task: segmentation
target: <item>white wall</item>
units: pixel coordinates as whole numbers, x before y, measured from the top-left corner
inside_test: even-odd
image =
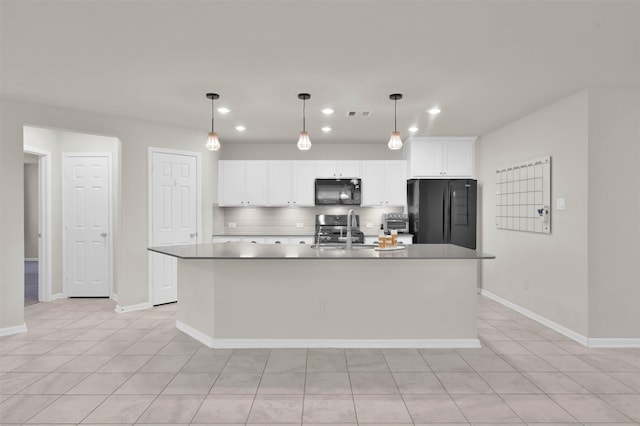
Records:
[[[202,131],[166,126],[162,124],[126,119],[87,112],[5,100],[1,101],[0,165],[0,229],[2,237],[0,244],[0,329],[23,324],[23,254],[24,248],[23,225],[23,187],[12,183],[23,180],[23,126],[28,125],[39,127],[63,129],[75,132],[115,137],[121,141],[121,178],[120,217],[119,242],[115,255],[119,303],[122,307],[148,302],[147,257],[147,151],[150,146],[201,152],[202,156],[203,176],[202,201],[203,235],[211,235],[212,204],[217,198],[217,154],[205,149],[206,129]]]
[[[476,168],[481,189],[480,202],[482,232],[478,247],[483,251],[495,254],[496,260],[482,263],[482,287],[487,290],[583,335],[588,335],[587,221],[588,195],[587,189],[588,149],[588,93],[584,91],[560,101],[481,137],[476,144]],[[552,201],[551,234],[539,234],[497,229],[495,223],[495,172],[500,167],[544,156],[552,155]],[[558,211],[553,200],[558,197],[566,198],[567,210]]]
[[[24,234],[25,246],[24,257],[30,259],[38,259],[38,243],[39,221],[39,167],[38,163],[24,163],[24,189],[25,193],[24,200]]]
[[[588,338],[640,338],[640,203],[640,178],[637,169],[640,159],[640,100],[638,88],[610,89],[585,90],[483,136],[476,145],[476,162],[481,187],[481,250],[497,255],[494,262],[483,262],[482,277],[483,288]],[[551,235],[534,234],[496,229],[494,221],[495,168],[542,155],[552,155],[552,196]],[[566,210],[557,211],[556,199],[561,197],[566,199]]]
[[[589,95],[589,313],[589,336],[596,338],[640,337],[640,175],[637,170],[640,163],[640,94],[636,88],[590,90]]]
[[[389,150],[387,146],[388,139],[382,135],[379,141],[366,144],[343,144],[339,143],[325,144],[318,143],[312,144],[311,150],[305,151],[298,150],[296,144],[297,140],[295,135],[289,143],[273,144],[223,144],[220,153],[220,159],[225,160],[402,160],[402,150],[396,151]]]

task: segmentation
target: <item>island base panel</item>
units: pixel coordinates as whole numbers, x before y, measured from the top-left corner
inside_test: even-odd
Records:
[[[477,280],[477,260],[405,260],[383,261],[333,260],[194,260],[178,259],[178,300],[177,327],[210,347],[478,347],[476,294]]]

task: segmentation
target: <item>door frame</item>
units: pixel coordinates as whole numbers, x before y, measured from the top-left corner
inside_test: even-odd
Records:
[[[108,192],[108,206],[107,210],[108,218],[108,249],[109,259],[107,272],[108,276],[107,280],[109,285],[108,293],[108,297],[113,300],[117,299],[113,291],[114,263],[114,254],[113,249],[114,245],[113,224],[113,168],[112,154],[108,152],[66,152],[62,153],[61,176],[61,193],[62,207],[61,211],[62,241],[62,280],[63,296],[68,298],[67,279],[67,268],[68,248],[67,235],[64,222],[66,215],[66,209],[64,201],[65,175],[65,164],[67,159],[73,157],[106,157],[108,165],[107,170],[108,176],[107,180],[109,185]]]
[[[23,152],[30,154],[37,155],[39,168],[38,184],[39,188],[38,199],[39,203],[38,222],[39,231],[38,248],[38,302],[48,302],[52,300],[52,244],[51,233],[52,229],[51,220],[52,215],[51,198],[51,152],[46,150],[27,145],[23,145]]]
[[[148,185],[147,189],[148,197],[148,248],[153,245],[153,173],[152,169],[153,165],[153,154],[157,153],[174,155],[191,156],[196,158],[196,239],[196,243],[201,243],[202,219],[202,179],[201,152],[193,151],[180,150],[156,147],[148,147],[148,155],[147,159],[148,165]],[[148,263],[148,302],[149,306],[153,306],[153,289],[151,253],[149,251],[147,255]]]

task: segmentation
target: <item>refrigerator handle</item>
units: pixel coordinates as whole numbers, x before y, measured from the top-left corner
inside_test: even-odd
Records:
[[[452,207],[453,195],[453,191],[449,190],[449,203],[448,216],[447,214],[448,220],[448,242],[450,242],[452,237]]]
[[[442,199],[442,221],[443,219],[442,227],[442,240],[445,244],[447,242],[446,229],[446,211],[447,207],[446,202],[446,192],[443,192]]]

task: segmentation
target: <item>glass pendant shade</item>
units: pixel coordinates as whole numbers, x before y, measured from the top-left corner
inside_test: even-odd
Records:
[[[312,145],[310,141],[309,134],[307,131],[302,131],[300,134],[297,144],[298,149],[303,150],[308,150],[310,149]]]
[[[215,151],[219,150],[221,146],[216,132],[210,132],[208,135],[208,139],[206,145],[207,150]]]
[[[303,101],[303,110],[302,125],[303,129],[300,134],[297,144],[297,149],[305,151],[310,149],[312,145],[310,141],[309,134],[306,130],[306,100],[310,99],[311,95],[307,93],[300,93],[297,98]]]
[[[398,150],[402,149],[403,144],[401,139],[400,132],[397,131],[397,100],[402,99],[403,95],[398,93],[389,95],[389,98],[394,101],[394,130],[391,134],[390,139],[388,143],[388,148],[391,150]]]
[[[397,150],[402,149],[403,144],[401,139],[400,132],[396,131],[393,131],[391,135],[390,139],[388,143],[388,148],[391,150]]]

